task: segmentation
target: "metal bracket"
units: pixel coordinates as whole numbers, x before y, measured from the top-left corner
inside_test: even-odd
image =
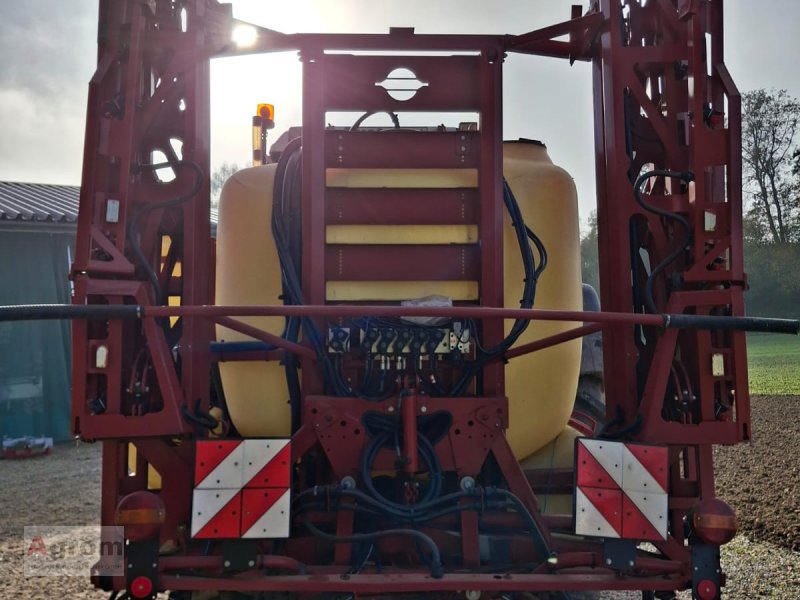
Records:
[[[632,570],[635,564],[636,552],[636,544],[633,540],[617,539],[605,539],[603,545],[603,557],[605,566],[617,570]]]
[[[258,541],[242,540],[229,540],[221,542],[220,546],[223,559],[223,567],[226,572],[231,572],[244,571],[249,569],[256,568],[258,552]]]
[[[720,547],[716,545],[702,544],[696,539],[692,545],[692,588],[693,598],[701,598],[705,600],[719,600],[721,596],[722,576],[720,562]]]
[[[157,592],[159,549],[159,542],[157,538],[141,542],[130,541],[126,546],[125,558],[126,562],[126,588],[133,597],[151,600],[155,600]]]

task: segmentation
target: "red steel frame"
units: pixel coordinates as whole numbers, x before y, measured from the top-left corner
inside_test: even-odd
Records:
[[[648,202],[685,216],[693,226],[694,245],[676,261],[670,291],[661,280],[656,287],[656,301],[661,312],[712,315],[743,315],[743,287],[739,95],[722,62],[722,1],[595,1],[585,15],[573,8],[572,20],[520,36],[418,35],[399,29],[388,35],[286,35],[261,29],[255,51],[300,50],[304,68],[303,288],[307,305],[293,310],[319,319],[368,307],[325,307],[325,281],[335,278],[324,236],[332,201],[348,203],[354,216],[365,203],[356,192],[344,199],[325,187],[326,166],[379,166],[383,153],[398,167],[470,165],[480,170],[480,187],[465,214],[480,226],[481,247],[459,249],[467,264],[460,276],[480,281],[481,307],[454,308],[448,314],[481,317],[486,345],[502,339],[502,317],[558,318],[597,323],[511,351],[508,358],[604,328],[607,415],[637,440],[669,445],[672,459],[670,504],[673,536],[657,545],[664,558],[639,558],[630,577],[597,567],[603,554],[599,543],[558,541],[549,533],[569,526],[564,519],[536,517],[560,556],[559,562],[527,575],[485,575],[464,570],[434,581],[422,567],[340,577],[348,560],[347,544],[338,546],[331,566],[306,565],[307,573],[242,579],[175,577],[177,569],[207,568],[218,574],[218,557],[202,557],[184,533],[191,504],[192,438],[204,434],[184,418],[186,412],[208,410],[213,321],[297,352],[303,364],[304,416],[292,448],[297,459],[323,441],[313,415],[322,414],[352,430],[365,408],[355,399],[322,397],[322,380],[311,351],[234,321],[235,314],[290,314],[286,307],[201,309],[212,302],[213,247],[209,229],[209,57],[237,52],[229,46],[231,13],[211,0],[149,3],[101,0],[98,69],[90,85],[77,249],[72,274],[77,304],[134,304],[150,307],[143,321],[76,321],[73,325],[73,417],[75,434],[103,442],[102,523],[111,524],[120,497],[147,488],[147,465],[161,473],[166,516],[160,540],[174,543],[183,555],[160,560],[160,588],[377,592],[484,590],[675,589],[691,582],[691,553],[684,547],[682,519],[698,499],[714,498],[711,445],[749,439],[749,417],[743,332],[660,330],[661,316],[640,314],[642,289],[632,289],[628,273],[641,273],[640,247],[655,265],[677,244],[681,233],[634,202],[632,180],[646,165],[695,173],[689,188],[654,178],[647,187]],[[594,72],[599,237],[603,310],[594,317],[502,310],[501,66],[507,51],[592,61]],[[361,147],[344,134],[333,140],[324,120],[325,111],[396,109],[372,84],[398,65],[392,56],[356,57],[324,51],[382,49],[471,52],[465,56],[407,58],[420,79],[451,83],[441,92],[433,85],[402,108],[479,112],[481,129],[468,135],[471,151],[444,158],[434,135],[412,153],[391,150],[411,144],[407,134]],[[461,475],[474,475],[491,452],[509,486],[536,516],[537,473],[523,473],[500,432],[508,422],[500,361],[485,367],[481,396],[441,400],[456,422],[489,413],[487,442],[477,449],[449,434],[451,452],[442,452],[442,461]],[[407,223],[449,223],[447,196],[435,212],[421,192],[413,215],[383,214]],[[464,512],[459,524],[465,569],[477,567],[477,517]],[[134,249],[138,244],[167,295],[178,298],[185,308],[160,308]],[[327,453],[337,477],[352,473],[359,444],[351,436],[349,445]],[[174,162],[192,162],[203,178],[186,166],[174,169],[175,180],[165,184],[149,168],[156,150]],[[663,418],[665,397],[684,388],[693,408],[681,422]],[[298,538],[287,545],[290,556],[314,555],[312,538]],[[181,314],[182,324],[170,341],[159,319]],[[264,556],[262,563],[298,571],[290,557]],[[370,270],[370,260],[354,251],[347,261],[354,271]],[[352,68],[366,70],[367,88],[344,76]],[[136,447],[136,475],[128,475],[128,441]],[[513,550],[521,562],[536,558],[527,544]],[[352,531],[352,520],[339,515],[336,527],[340,535]],[[712,354],[723,356],[725,374],[712,374]],[[183,204],[160,204],[191,190],[195,194]],[[99,346],[108,348],[108,364],[95,364]],[[384,267],[402,272],[404,262],[388,258]],[[425,249],[452,261],[454,249]],[[109,201],[119,201],[119,218],[109,218]],[[247,356],[277,360],[282,351]],[[447,279],[434,269],[423,277]],[[714,228],[704,226],[713,214]]]

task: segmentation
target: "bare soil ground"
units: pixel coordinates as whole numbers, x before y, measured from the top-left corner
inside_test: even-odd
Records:
[[[733,506],[738,516],[740,531],[754,541],[766,541],[800,552],[800,396],[760,396],[752,399],[752,444],[715,448],[715,463],[717,467],[716,486],[717,496]]]
[[[723,567],[730,577],[725,597],[740,599],[759,597],[800,598],[800,459],[800,397],[790,396],[754,397],[752,404],[753,443],[716,449],[717,495],[735,507],[740,523],[740,534],[734,542],[723,549]],[[78,525],[99,523],[100,445],[61,444],[48,457],[0,461],[0,600],[69,598],[77,600],[106,598],[107,594],[91,590],[85,577],[51,577],[25,578],[23,571],[23,526],[28,525]],[[641,596],[625,595],[618,598],[635,598]]]

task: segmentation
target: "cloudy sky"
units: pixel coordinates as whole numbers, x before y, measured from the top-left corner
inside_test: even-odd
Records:
[[[73,184],[80,182],[87,83],[94,69],[97,9],[95,0],[0,0],[0,180]],[[521,33],[567,19],[572,0],[296,0],[240,0],[234,3],[234,16],[282,31],[386,32],[389,26],[413,26],[420,33]],[[591,77],[588,63],[569,66],[566,61],[513,55],[506,60],[504,137],[512,139],[522,136],[545,140],[554,159],[576,177],[584,219],[594,203]],[[299,64],[294,54],[266,58],[254,57],[218,60],[212,66],[212,161],[215,166],[227,161],[245,165],[250,152],[250,116],[257,102],[275,103],[279,130],[298,123]],[[800,20],[800,0],[726,0],[726,62],[741,91],[765,87],[785,88],[800,98],[800,42],[795,30]]]

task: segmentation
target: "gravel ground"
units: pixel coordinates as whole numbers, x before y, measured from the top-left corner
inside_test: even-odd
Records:
[[[723,548],[722,563],[729,580],[723,597],[736,600],[764,597],[800,600],[800,465],[797,460],[800,443],[800,397],[775,396],[753,398],[753,443],[729,448],[718,448],[716,454],[718,495],[733,505],[740,519],[740,533],[734,541]],[[100,445],[61,444],[51,456],[31,459],[0,461],[0,579],[0,600],[69,598],[74,600],[105,599],[107,594],[89,589],[88,581],[82,577],[50,577],[24,578],[22,564],[23,549],[22,526],[47,524],[76,525],[96,523],[99,513]],[[640,600],[641,594],[602,594],[601,599]],[[680,599],[690,598],[689,593],[681,593]]]

